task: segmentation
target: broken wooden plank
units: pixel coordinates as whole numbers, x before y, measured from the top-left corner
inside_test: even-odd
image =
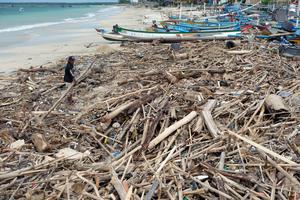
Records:
[[[212,136],[212,137],[217,138],[219,135],[220,137],[220,132],[217,126],[214,121],[211,113],[217,102],[216,100],[208,100],[208,101],[204,106],[202,113],[201,111],[205,124],[209,131]]]

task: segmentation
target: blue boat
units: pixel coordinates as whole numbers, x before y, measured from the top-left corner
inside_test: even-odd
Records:
[[[209,30],[224,30],[228,29],[238,31],[240,30],[240,26],[239,23],[233,22],[224,22],[226,23],[218,22],[211,22],[207,21],[195,23],[193,22],[189,22],[176,21],[172,22],[164,22],[162,23],[165,28],[169,30],[174,30],[184,32],[193,32]]]
[[[174,30],[184,32],[191,32],[204,31],[219,30],[217,31],[228,30],[233,30],[238,31],[240,30],[240,26],[239,25],[231,26],[204,26],[186,25],[178,24],[176,25],[168,24],[167,23],[166,28],[170,30]]]

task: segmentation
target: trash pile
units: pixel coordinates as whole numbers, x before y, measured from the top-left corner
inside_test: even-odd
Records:
[[[154,44],[130,43],[123,45],[122,50],[110,53],[79,57],[74,65],[78,67],[77,84],[72,84],[68,89],[63,82],[63,60],[48,68],[21,69],[15,74],[0,77],[1,88],[0,119],[0,164],[0,199],[148,199],[298,199],[300,191],[300,119],[300,82],[299,77],[300,61],[280,57],[276,49],[263,44],[252,44],[244,43],[230,50],[224,48],[224,42],[202,42],[184,43],[174,50],[165,44]],[[68,104],[64,98],[72,93],[75,100],[75,104]]]

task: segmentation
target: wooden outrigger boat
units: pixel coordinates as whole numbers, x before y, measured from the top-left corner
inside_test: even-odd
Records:
[[[232,30],[227,30],[225,29],[221,31],[219,30],[208,30],[196,32],[179,32],[175,31],[165,32],[155,32],[139,30],[135,30],[123,28],[119,26],[115,28],[115,32],[120,34],[124,36],[130,40],[149,41],[158,40],[164,42],[185,41],[189,40],[222,39],[226,39],[234,37],[239,37],[241,33],[240,31]]]
[[[95,29],[105,40],[112,41],[129,41],[127,40],[129,39],[124,36],[117,33],[109,32],[108,32],[103,29],[99,29],[95,28]]]

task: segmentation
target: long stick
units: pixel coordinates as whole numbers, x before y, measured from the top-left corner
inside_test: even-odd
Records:
[[[255,116],[259,111],[264,104],[264,101],[266,100],[261,100],[260,103],[255,111],[251,117],[241,130],[243,131],[246,130],[254,118]]]
[[[150,149],[154,147],[166,138],[172,133],[179,128],[184,125],[188,123],[197,116],[197,112],[196,111],[192,111],[192,112],[177,122],[174,123],[174,124],[167,128],[160,134],[150,142],[148,148]],[[121,156],[118,160],[114,161],[112,165],[117,165],[122,162],[122,161],[135,153],[141,149],[142,149],[142,145],[140,145],[135,148],[122,157]]]
[[[74,120],[76,121],[78,120],[84,115],[97,106],[104,104],[105,104],[111,101],[116,100],[127,97],[128,96],[136,94],[143,92],[152,90],[157,88],[158,86],[156,85],[154,86],[149,88],[141,89],[131,92],[115,97],[110,98],[108,99],[102,100],[93,104],[89,106],[83,111],[78,114]]]
[[[280,166],[272,159],[263,152],[259,150],[258,152],[260,153],[261,157],[265,159],[271,164],[279,171],[287,178],[293,183],[297,186],[299,187],[300,185],[299,181],[295,178],[292,176]]]
[[[177,147],[175,146],[177,145],[175,145],[172,150],[171,150],[166,158],[161,164],[159,168],[157,169],[156,174],[159,175],[161,170],[162,170],[165,165],[171,158]]]
[[[205,183],[204,183],[190,175],[189,176],[186,172],[186,176],[187,174],[188,176],[189,177],[194,181],[198,183],[204,188],[206,189],[206,188],[211,191],[220,195],[228,199],[233,199],[232,197],[227,194],[216,189],[212,187]]]
[[[165,159],[160,165],[160,166],[155,173],[154,176],[159,177],[160,175],[160,173],[163,168],[166,164],[172,157],[172,156],[176,149],[176,147],[177,149],[176,144],[169,153],[168,155]],[[150,190],[147,194],[146,196],[146,200],[151,200],[153,195],[155,194],[155,190],[156,190],[159,184],[159,179],[157,178],[155,178],[152,184],[152,186]]]
[[[277,158],[287,163],[292,164],[298,164],[286,158],[285,157],[278,154],[259,144],[251,140],[237,134],[231,131],[228,131],[229,134],[236,137],[237,138],[244,141],[245,142],[263,151],[264,152],[269,154],[276,158]]]
[[[92,186],[96,194],[99,199],[102,199],[99,193],[98,189],[94,183],[93,183],[89,180],[88,180],[82,176],[81,176],[79,172],[75,174],[78,176],[76,177],[78,177],[85,182]]]
[[[211,112],[215,106],[217,102],[216,100],[209,100],[206,104],[202,112],[202,115],[207,128],[213,137],[216,138],[220,135],[220,132],[212,117]]]
[[[179,128],[188,123],[197,116],[197,112],[195,111],[193,111],[186,116],[180,120],[164,130],[164,131],[155,138],[149,143],[149,149],[153,148],[154,147],[166,138],[172,133]]]
[[[114,187],[116,190],[121,200],[125,200],[127,195],[127,194],[124,187],[122,183],[119,179],[117,174],[113,168],[112,169],[112,177],[111,182]]]

